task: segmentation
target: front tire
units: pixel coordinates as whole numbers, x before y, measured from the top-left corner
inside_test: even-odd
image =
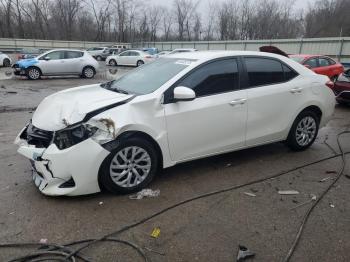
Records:
[[[90,66],[86,66],[86,68],[85,66],[82,72],[82,76],[83,78],[87,78],[89,79],[93,78],[95,74],[95,70],[94,68]]]
[[[295,120],[290,130],[287,140],[287,144],[292,150],[297,151],[301,151],[306,149],[311,146],[314,142],[316,138],[318,133],[319,125],[320,120],[318,115],[312,111],[302,111]]]
[[[147,186],[152,181],[158,170],[158,158],[156,150],[152,144],[146,140],[137,137],[134,137],[119,141],[119,144],[110,154],[105,160],[102,165],[100,175],[100,181],[104,188],[113,193],[117,193],[126,194],[136,192]]]
[[[117,64],[117,62],[113,59],[112,59],[109,61],[109,65],[112,66],[116,66]]]
[[[34,67],[29,67],[27,70],[27,75],[28,79],[32,80],[36,80],[40,78],[41,76],[41,72],[38,68]]]
[[[6,57],[3,61],[3,66],[6,67],[10,67],[11,63],[9,59],[7,58]]]

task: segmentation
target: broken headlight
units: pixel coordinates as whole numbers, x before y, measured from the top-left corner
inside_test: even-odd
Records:
[[[55,132],[54,138],[54,142],[55,144],[60,150],[68,148],[81,142],[89,138],[94,135],[98,128],[87,124],[80,124],[80,125],[73,127],[71,127]]]

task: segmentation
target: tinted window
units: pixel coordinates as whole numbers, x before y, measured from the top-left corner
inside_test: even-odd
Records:
[[[330,64],[328,60],[329,59],[323,58],[319,58],[319,66],[322,67],[329,66]]]
[[[298,74],[287,66],[283,64],[282,65],[284,73],[285,81],[288,81],[292,79],[298,75]]]
[[[66,59],[70,59],[82,57],[83,56],[83,52],[70,51],[66,51]]]
[[[132,51],[130,53],[129,51],[129,56],[139,56],[140,54],[138,52]]]
[[[129,56],[130,54],[130,52],[126,51],[128,52],[124,52],[119,55],[121,56]]]
[[[318,67],[316,58],[311,58],[313,59],[309,59],[303,63],[305,64],[303,65],[308,65],[312,68],[314,68]]]
[[[249,79],[249,85],[250,87],[280,83],[284,81],[284,72],[282,68],[282,64],[276,60],[265,58],[245,58],[245,62],[248,75]]]
[[[188,87],[194,90],[197,97],[220,93],[232,91],[239,88],[239,76],[237,63],[236,59],[225,59],[227,60],[216,61],[209,64],[205,65],[193,72],[180,82],[177,86],[183,86]]]
[[[336,64],[336,62],[330,58],[326,58],[328,61],[330,65],[332,65]]]

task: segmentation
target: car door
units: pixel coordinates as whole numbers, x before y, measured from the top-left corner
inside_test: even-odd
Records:
[[[120,53],[117,57],[117,64],[120,65],[127,65],[128,61],[128,57],[130,52],[128,51],[127,51]]]
[[[279,60],[274,58],[256,57],[245,57],[246,76],[248,80],[247,101],[248,112],[246,142],[247,146],[252,146],[282,139],[290,125],[294,120],[295,113],[304,103],[307,98],[305,95],[308,91],[305,82],[302,78],[297,78],[298,74],[288,66]]]
[[[140,59],[140,53],[135,51],[131,51],[130,50],[129,55],[127,58],[127,65],[136,65],[138,60]]]
[[[329,62],[326,58],[319,57],[318,60],[318,66],[314,71],[319,74],[325,75],[330,77],[334,76],[332,74],[332,70],[331,66]]]
[[[50,75],[58,75],[66,72],[66,65],[64,57],[65,57],[65,52],[63,51],[53,51],[45,55],[40,57],[39,60],[39,66],[43,74]]]
[[[318,67],[318,62],[317,58],[310,58],[306,60],[303,63],[303,65],[307,66],[307,67],[315,72],[317,71],[315,71],[319,66]]]
[[[246,96],[246,90],[240,90],[240,80],[239,65],[236,58],[231,58],[211,62],[203,65],[188,74],[165,93],[165,97],[172,97],[173,88],[177,86],[184,86],[193,89],[196,94],[196,98],[191,101],[174,102],[170,99],[165,99],[165,114],[167,127],[169,147],[171,156],[174,161],[182,161],[225,151],[229,151],[235,149],[243,147],[245,143],[246,119],[247,115]]]
[[[65,61],[65,71],[64,73],[68,74],[72,73],[71,74],[81,73],[83,68],[82,69],[83,57],[84,53],[79,51],[65,51],[65,57],[64,55]]]

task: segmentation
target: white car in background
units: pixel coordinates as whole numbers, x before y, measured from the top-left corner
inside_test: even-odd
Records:
[[[167,55],[175,54],[178,53],[193,52],[198,51],[197,49],[191,48],[177,48],[179,49],[175,49],[168,53]]]
[[[102,61],[104,57],[104,54],[108,53],[109,47],[93,47],[88,49],[87,48],[87,52],[93,57],[97,60],[100,61]]]
[[[0,53],[0,66],[6,67],[10,67],[11,65],[11,60],[9,56],[1,52]]]
[[[156,57],[155,56],[143,51],[137,50],[128,50],[116,55],[114,55],[108,56],[106,60],[106,65],[114,66],[119,65],[136,66],[140,66],[147,63],[154,61]]]
[[[166,56],[130,72],[118,79],[110,82],[68,89],[49,96],[43,100],[34,113],[32,119],[20,132],[15,142],[19,147],[18,152],[32,161],[34,171],[33,180],[41,192],[48,195],[79,195],[99,192],[102,187],[116,193],[128,193],[140,190],[148,185],[160,169],[169,167],[179,163],[237,150],[285,140],[290,148],[297,151],[304,150],[311,146],[315,140],[319,129],[330,120],[334,110],[335,98],[328,77],[316,74],[293,60],[276,54],[242,51],[211,51],[207,52],[190,52]]]
[[[93,78],[96,73],[99,66],[98,62],[87,52],[85,51],[69,49],[57,49],[55,50],[51,50],[40,55],[34,58],[27,59],[23,59],[16,62],[13,66],[15,75],[22,75],[27,77],[32,80],[36,80],[43,76],[51,76],[74,75],[78,75],[84,78]]]

